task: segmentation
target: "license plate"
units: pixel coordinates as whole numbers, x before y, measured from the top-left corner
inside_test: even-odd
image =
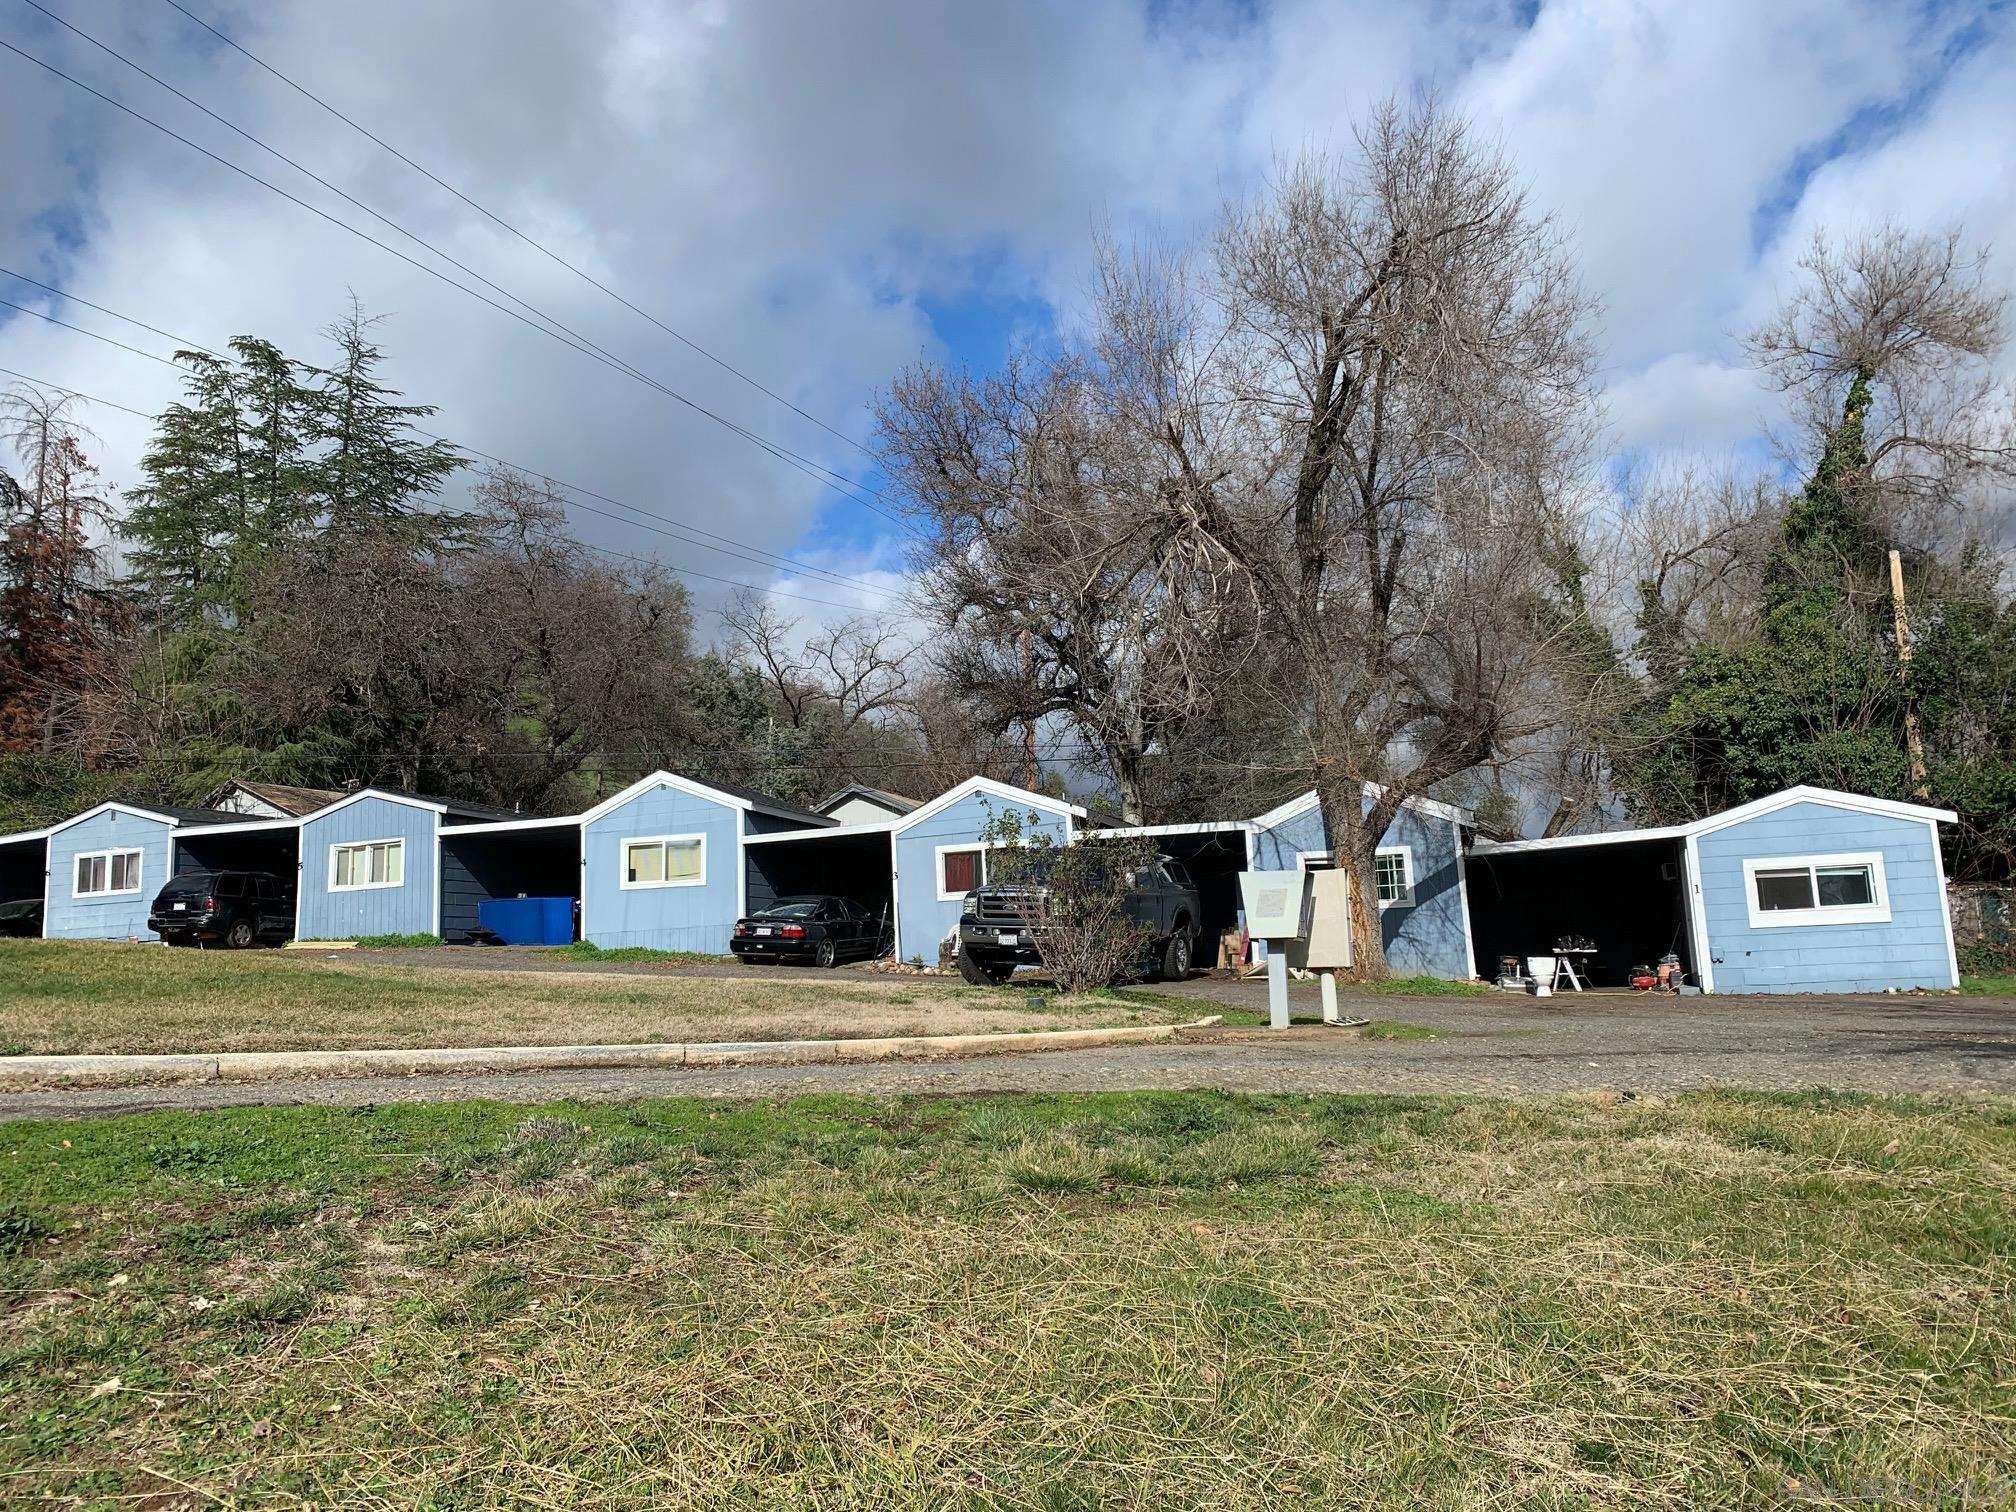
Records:
[[[1014,932],[1002,931],[997,936],[997,942],[1001,945],[1010,946],[1019,945],[1019,935]]]
[[[188,905],[184,902],[174,902],[172,906],[173,911],[180,912],[186,911]]]
[[[754,930],[755,934],[759,936],[770,936],[773,932],[772,928],[764,927],[759,927]]]

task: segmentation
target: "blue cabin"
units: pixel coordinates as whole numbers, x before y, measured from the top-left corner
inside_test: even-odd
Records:
[[[1471,818],[1463,809],[1431,799],[1408,799],[1378,844],[1375,866],[1382,939],[1390,968],[1399,975],[1465,980],[1477,975],[1466,901],[1463,827]],[[1250,864],[1256,870],[1292,870],[1331,865],[1316,793],[1312,790],[1251,821]],[[1377,791],[1367,786],[1364,805],[1369,810]]]
[[[1938,826],[1957,821],[1952,811],[1814,787],[1796,787],[1687,824],[1538,840],[1477,843],[1468,871],[1473,930],[1485,960],[1549,953],[1559,935],[1578,934],[1593,942],[1589,973],[1598,986],[1616,986],[1634,965],[1653,965],[1670,952],[1701,989],[1723,993],[1837,993],[1954,988],[1959,982]]]
[[[46,838],[46,882],[43,936],[62,939],[157,940],[146,924],[152,899],[171,874],[176,816],[173,811],[110,801],[49,829]]]
[[[438,831],[446,806],[439,802],[368,788],[300,819],[297,939],[352,939],[371,935],[440,933]]]
[[[1054,844],[1070,844],[1085,810],[1064,800],[975,776],[890,823],[896,922],[896,955],[899,960],[918,958],[936,965],[942,943],[956,934],[963,896],[988,881],[987,852],[995,846],[988,838],[1005,815],[1013,813],[1024,837],[1045,836]]]
[[[581,938],[608,949],[631,946],[727,955],[734,924],[746,908],[745,835],[830,827],[830,821],[757,794],[658,771],[589,810],[579,818]]]

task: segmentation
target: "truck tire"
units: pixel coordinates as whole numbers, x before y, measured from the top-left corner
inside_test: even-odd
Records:
[[[962,948],[958,954],[957,962],[960,975],[969,984],[979,986],[1000,986],[1009,980],[1014,968],[1012,961],[1000,962],[976,957],[970,950]]]
[[[240,918],[231,925],[225,937],[225,944],[231,949],[243,949],[248,948],[255,943],[255,932],[250,920]]]
[[[1191,934],[1187,926],[1171,935],[1164,948],[1162,955],[1160,975],[1164,980],[1181,981],[1188,977],[1193,963],[1193,944]]]

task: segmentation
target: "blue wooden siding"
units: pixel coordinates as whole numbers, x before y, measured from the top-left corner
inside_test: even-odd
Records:
[[[1708,949],[1717,993],[1867,992],[1895,988],[1953,986],[1946,939],[1946,904],[1931,825],[1921,820],[1872,814],[1807,800],[1699,837],[1697,847]],[[1802,925],[1757,929],[1750,925],[1744,860],[1854,852],[1881,852],[1892,918],[1887,923]]]
[[[1468,947],[1468,922],[1460,887],[1457,831],[1454,822],[1404,807],[1380,842],[1381,846],[1406,846],[1411,851],[1415,896],[1412,906],[1395,904],[1381,910],[1381,932],[1390,968],[1399,975],[1426,975],[1461,981],[1473,975]],[[1294,870],[1302,853],[1326,851],[1320,812],[1313,803],[1307,809],[1253,835],[1252,865],[1255,870]]]
[[[739,906],[742,863],[735,807],[663,785],[646,791],[587,825],[584,832],[583,929],[585,939],[607,948],[633,946],[726,955]],[[629,838],[697,833],[706,835],[705,883],[698,886],[623,889],[622,841]]]
[[[373,796],[365,797],[325,815],[309,819],[301,826],[298,939],[343,939],[382,934],[435,933],[439,883],[437,847],[438,816],[432,810]],[[405,840],[402,885],[332,892],[329,885],[331,847],[338,844],[387,839]]]
[[[899,957],[906,960],[919,956],[931,965],[938,961],[940,943],[957,930],[960,900],[939,900],[936,848],[944,845],[979,842],[983,832],[1003,813],[1012,808],[1022,819],[1025,830],[1047,834],[1058,844],[1069,837],[1069,814],[1064,810],[1025,800],[1010,802],[987,794],[974,793],[894,835]],[[1027,815],[1033,812],[1037,817],[1032,825]]]
[[[171,875],[172,831],[170,820],[112,811],[94,816],[52,834],[48,841],[48,868],[45,933],[51,938],[88,939],[159,939],[145,924],[152,900]],[[139,892],[108,897],[74,897],[75,859],[80,853],[137,848],[144,852]]]

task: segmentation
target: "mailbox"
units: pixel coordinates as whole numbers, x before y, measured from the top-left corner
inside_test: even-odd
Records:
[[[1304,943],[1291,962],[1306,969],[1324,971],[1351,968],[1355,964],[1351,936],[1351,890],[1349,873],[1340,869],[1321,869],[1310,874],[1309,924],[1304,933]]]
[[[1300,935],[1303,928],[1304,903],[1308,874],[1300,870],[1290,871],[1246,871],[1238,874],[1242,906],[1244,910],[1248,936],[1269,940],[1291,939]]]

